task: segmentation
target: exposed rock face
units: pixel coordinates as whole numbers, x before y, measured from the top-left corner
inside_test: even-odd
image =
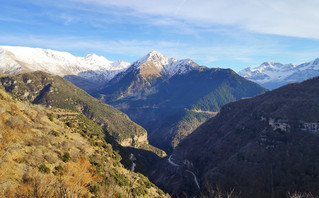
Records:
[[[134,146],[138,147],[138,145],[143,144],[148,144],[147,134],[146,133],[139,136],[133,136],[133,137],[122,140],[120,143],[122,146]]]

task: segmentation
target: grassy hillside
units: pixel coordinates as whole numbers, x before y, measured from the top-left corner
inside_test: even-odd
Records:
[[[15,97],[32,102],[34,104],[42,104],[48,107],[56,107],[71,110],[77,112],[81,112],[89,118],[103,127],[119,143],[124,146],[132,146],[136,148],[142,147],[160,153],[162,153],[155,148],[148,145],[147,134],[146,130],[132,121],[130,119],[127,115],[109,105],[101,102],[91,96],[68,81],[58,76],[56,76],[42,72],[35,72],[26,74],[2,76],[0,79],[1,83],[0,86],[4,87],[6,91],[14,95]]]
[[[48,109],[41,105],[33,105],[25,101],[18,101],[0,89],[0,197],[167,197],[164,193],[153,184],[145,176],[130,171],[124,168],[120,162],[121,156],[113,150],[111,145],[105,142],[102,128],[94,122],[88,119],[83,115],[75,111],[69,111],[61,109],[53,108]]]
[[[170,133],[175,133],[175,137],[171,140],[173,148],[175,148],[179,143],[182,140],[203,123],[210,118],[215,116],[218,113],[216,112],[205,111],[199,110],[187,110],[187,112],[181,121],[179,121],[175,128],[171,129]]]

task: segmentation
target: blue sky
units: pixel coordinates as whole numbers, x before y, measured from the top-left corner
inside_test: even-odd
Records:
[[[257,0],[154,0],[48,0],[9,0],[1,2],[0,23],[0,45],[11,45],[36,47],[67,51],[78,56],[83,56],[89,53],[95,53],[114,61],[119,59],[132,62],[143,56],[150,51],[155,50],[160,52],[166,56],[179,59],[190,58],[199,64],[214,67],[231,68],[237,71],[246,67],[259,65],[263,62],[270,61],[285,63],[300,63],[312,60],[319,57],[319,0],[269,0],[265,1]]]

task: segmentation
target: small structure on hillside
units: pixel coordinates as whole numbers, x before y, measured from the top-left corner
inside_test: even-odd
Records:
[[[285,132],[289,132],[290,128],[290,126],[288,122],[288,119],[279,119],[269,118],[269,125],[272,126],[273,130],[275,130],[280,129],[280,130]]]
[[[300,123],[300,129],[303,131],[307,131],[312,133],[316,133],[319,132],[319,123],[315,122],[309,122],[299,121]]]

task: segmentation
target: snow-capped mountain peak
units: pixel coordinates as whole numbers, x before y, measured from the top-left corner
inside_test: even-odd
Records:
[[[197,64],[190,59],[177,60],[173,58],[169,58],[157,51],[152,51],[150,52],[140,59],[132,64],[121,60],[114,62],[96,54],[88,54],[83,57],[75,56],[67,52],[64,52],[46,49],[26,47],[4,46],[0,46],[0,73],[10,73],[14,74],[32,71],[42,71],[61,76],[78,76],[90,81],[96,82],[102,84],[111,80],[118,74],[137,69],[142,69],[145,74],[152,74],[169,78],[177,74],[184,74],[199,67]],[[121,74],[117,77],[120,78]]]
[[[152,63],[157,69],[163,75],[170,77],[176,74],[183,74],[191,70],[196,68],[198,65],[190,59],[187,59],[177,60],[173,58],[169,58],[161,54],[160,52],[156,51],[152,51],[131,65],[136,68],[140,68],[142,66],[146,63]]]
[[[105,82],[110,80],[118,73],[128,68],[130,64],[124,61],[116,62],[111,61],[102,56],[99,56],[95,54],[89,54],[84,57],[75,56],[67,52],[63,52],[47,49],[25,47],[5,46],[0,46],[0,73],[19,73],[29,71],[42,71],[61,76],[74,75],[80,76],[92,81],[100,81]]]
[[[292,82],[302,81],[312,77],[319,76],[319,58],[315,59],[315,60],[298,65],[292,64],[284,64],[272,62],[267,62],[263,63],[259,66],[255,67],[249,67],[242,70],[238,72],[238,74],[248,79],[258,83],[264,86],[269,89],[276,88],[285,84]]]
[[[152,51],[137,61],[139,64],[140,65],[141,65],[146,62],[150,61],[154,63],[158,68],[158,69],[162,69],[162,66],[165,65],[169,64],[170,60],[171,62],[172,60],[163,55],[159,52],[155,51]]]

